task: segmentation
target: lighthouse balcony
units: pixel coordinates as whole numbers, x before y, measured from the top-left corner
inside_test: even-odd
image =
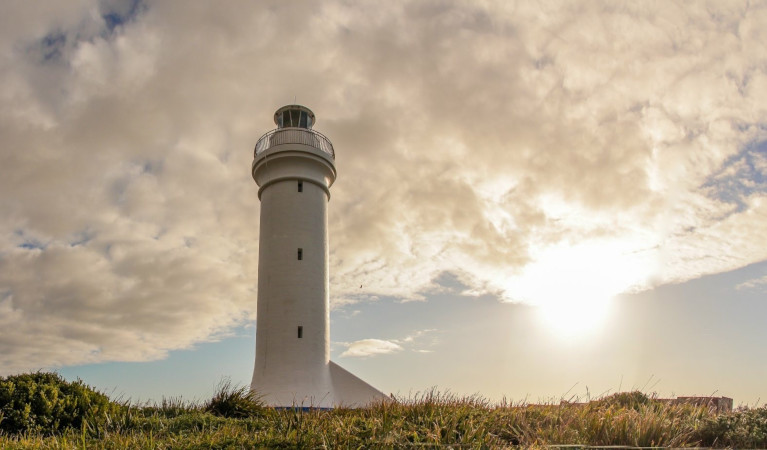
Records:
[[[298,144],[307,145],[316,148],[334,158],[335,158],[333,146],[329,139],[321,133],[310,129],[297,127],[288,127],[284,128],[278,128],[268,132],[261,137],[257,142],[254,152],[254,158],[269,149],[279,145],[288,144]]]

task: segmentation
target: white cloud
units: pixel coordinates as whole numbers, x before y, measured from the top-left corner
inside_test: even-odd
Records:
[[[746,281],[737,285],[735,289],[741,290],[754,289],[763,290],[767,290],[767,275],[761,277]]]
[[[401,351],[403,348],[395,342],[377,339],[365,339],[346,344],[348,348],[339,356],[344,357],[366,357],[376,355],[393,353]]]
[[[422,330],[418,330],[412,334],[409,335],[402,339],[401,338],[401,342],[406,343],[412,343],[420,340],[429,334],[438,330],[434,329],[424,329]],[[399,340],[395,342],[400,342]]]
[[[767,9],[762,2],[647,6],[641,3],[501,4],[404,2],[396,3],[283,2],[271,5],[146,2],[125,23],[110,31],[103,16],[110,3],[85,0],[63,8],[19,2],[0,13],[0,166],[0,323],[14,323],[0,335],[0,371],[110,360],[147,360],[208,340],[255,315],[259,200],[249,171],[254,141],[271,127],[273,110],[296,99],[317,113],[317,129],[332,138],[339,175],[330,204],[332,302],[337,305],[388,296],[418,301],[433,291],[441,274],[452,272],[471,295],[493,294],[506,301],[537,302],[539,273],[609,294],[733,269],[767,259],[764,170],[767,81]],[[629,274],[600,284],[604,266],[630,268]]]
[[[344,357],[365,357],[380,354],[386,354],[398,352],[406,350],[418,353],[431,353],[429,349],[415,347],[429,347],[434,345],[439,341],[432,335],[437,329],[424,329],[415,331],[415,332],[401,339],[379,340],[381,339],[366,339],[360,340],[350,343],[338,343],[348,348],[339,356]]]

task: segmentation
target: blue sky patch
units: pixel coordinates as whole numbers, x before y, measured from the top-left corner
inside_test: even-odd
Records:
[[[32,250],[38,249],[43,250],[45,249],[45,245],[43,245],[40,241],[32,239],[29,239],[24,242],[17,247]]]
[[[44,62],[60,60],[63,56],[64,49],[67,42],[67,38],[65,34],[60,31],[56,31],[48,34],[40,41],[40,49],[42,53],[42,58]]]
[[[767,192],[767,141],[761,141],[747,146],[737,154],[727,159],[720,169],[709,177],[708,181],[702,186],[710,196],[724,202],[737,205],[735,212],[740,212],[746,209],[746,199],[753,194]]]
[[[91,240],[95,237],[95,233],[87,229],[80,232],[76,233],[74,237],[70,241],[70,247],[74,247],[87,244]]]
[[[17,245],[17,248],[21,248],[25,249],[32,250],[36,249],[43,250],[48,246],[38,239],[30,236],[21,229],[17,229],[14,231],[14,235],[19,237],[22,242],[21,244]]]
[[[140,0],[124,0],[110,6],[109,10],[102,13],[102,17],[106,26],[108,33],[113,33],[116,28],[134,19],[142,9],[142,4]]]

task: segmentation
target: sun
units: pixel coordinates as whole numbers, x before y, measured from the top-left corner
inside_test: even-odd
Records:
[[[570,298],[559,302],[548,302],[538,307],[539,320],[552,334],[567,339],[587,336],[597,333],[605,323],[610,311],[611,298],[575,299]]]
[[[593,240],[570,246],[562,244],[538,251],[533,262],[524,269],[522,273],[509,284],[507,291],[515,298],[537,306],[541,325],[554,334],[568,339],[592,334],[599,330],[608,318],[615,296],[643,283],[652,272],[652,265],[645,256],[635,251],[632,243],[624,241]]]

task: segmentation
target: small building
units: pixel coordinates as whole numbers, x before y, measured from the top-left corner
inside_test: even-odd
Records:
[[[672,402],[679,404],[691,404],[697,406],[705,406],[716,409],[719,412],[730,412],[733,408],[733,399],[726,397],[678,397]]]

